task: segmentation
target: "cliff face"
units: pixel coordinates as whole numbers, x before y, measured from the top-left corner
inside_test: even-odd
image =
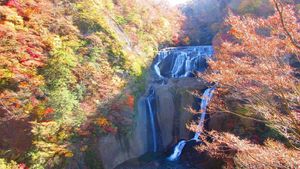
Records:
[[[170,80],[165,86],[155,86],[154,89],[155,93],[156,115],[156,127],[158,143],[158,149],[163,150],[175,144],[180,139],[189,139],[189,132],[186,128],[186,123],[192,121],[192,114],[186,111],[185,108],[187,108],[193,104],[195,100],[193,96],[188,92],[195,90],[202,90],[206,88],[205,83],[192,78],[186,78],[178,80]],[[153,142],[152,139],[151,128],[147,112],[147,108],[145,103],[146,97],[142,97],[139,101],[138,112],[136,116],[136,125],[132,135],[126,138],[113,135],[110,135],[100,138],[98,142],[98,150],[101,155],[104,167],[107,169],[111,169],[125,161],[142,155],[148,152],[152,151]]]
[[[154,61],[153,65],[150,71],[150,76],[148,79],[148,90],[144,96],[139,99],[138,104],[138,110],[136,114],[136,124],[131,135],[126,137],[115,135],[108,135],[99,139],[97,146],[104,168],[109,169],[113,168],[127,160],[138,157],[148,152],[163,151],[177,143],[181,139],[186,139],[190,138],[190,133],[186,128],[186,124],[193,119],[193,115],[185,109],[195,104],[195,98],[190,92],[195,90],[202,91],[206,88],[205,82],[193,77],[196,70],[204,70],[206,65],[206,58],[212,54],[212,48],[208,46],[202,47],[175,48],[162,51]]]

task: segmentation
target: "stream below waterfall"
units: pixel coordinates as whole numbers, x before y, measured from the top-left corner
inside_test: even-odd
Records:
[[[147,117],[149,126],[147,131],[150,133],[148,139],[149,145],[147,153],[138,158],[129,160],[115,168],[118,169],[202,169],[205,163],[204,155],[202,159],[193,147],[202,143],[199,137],[205,122],[206,109],[213,94],[215,86],[206,89],[203,94],[202,98],[197,98],[196,104],[198,105],[197,111],[201,113],[194,119],[198,124],[198,132],[194,133],[189,139],[185,138],[177,138],[177,144],[172,143],[167,147],[162,146],[163,137],[160,133],[160,128],[157,120],[159,112],[157,109],[156,93],[156,89],[167,84],[170,79],[179,79],[191,78],[196,79],[195,77],[197,72],[203,72],[207,67],[207,59],[211,58],[213,54],[213,50],[212,46],[195,46],[191,47],[187,47],[167,48],[160,51],[155,59],[151,68],[152,72],[152,81],[149,85],[144,102],[146,109]]]

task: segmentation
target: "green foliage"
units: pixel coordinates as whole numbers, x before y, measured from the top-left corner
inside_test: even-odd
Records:
[[[257,9],[258,11],[258,9],[262,3],[262,0],[245,0],[247,1],[242,1],[238,9],[240,11],[238,12],[245,13],[254,13]]]
[[[52,107],[53,107],[56,112],[55,115],[57,120],[58,119],[64,121],[68,119],[70,117],[72,117],[72,112],[74,108],[78,105],[78,101],[75,97],[74,94],[69,91],[68,88],[64,87],[62,87],[60,88],[54,89],[49,92],[49,106]]]
[[[135,78],[133,81],[132,89],[131,89],[133,92],[135,96],[135,98],[139,98],[141,94],[143,94],[145,91],[146,87],[147,79],[146,79],[148,74],[147,73],[147,69],[141,69],[141,73],[137,76]]]
[[[77,99],[75,94],[70,86],[74,85],[76,83],[76,79],[72,72],[72,70],[78,63],[77,59],[72,49],[66,47],[65,48],[61,41],[58,46],[51,51],[51,56],[48,61],[47,65],[44,70],[44,75],[47,83],[46,92],[48,96],[49,100],[48,105],[54,109],[55,113],[55,119],[65,122],[71,122],[70,118],[73,119],[74,115],[73,111],[77,108],[79,103]],[[59,43],[59,38],[58,41]]]
[[[116,19],[115,17],[116,22],[120,25],[124,25],[128,24],[128,21],[125,17],[121,16],[116,16]]]
[[[64,47],[62,48],[54,49],[52,53],[51,51],[51,56],[48,61],[47,65],[45,69],[45,75],[47,84],[49,89],[54,89],[62,87],[66,87],[70,84],[75,83],[75,78],[73,74],[72,75],[72,70],[76,65],[76,58],[74,54],[70,48],[66,48]]]
[[[271,14],[273,11],[272,5],[271,5],[269,0],[242,0],[237,9],[238,13],[242,15],[249,14],[259,16],[263,16],[265,17]]]
[[[68,148],[68,143],[67,141],[70,137],[71,136],[69,132],[68,133],[68,128],[64,128],[66,127],[58,123],[53,121],[54,122],[45,122],[41,123],[33,122],[33,126],[32,133],[34,134],[35,138],[33,143],[35,147],[34,146],[34,150],[29,153],[29,155],[31,159],[32,168],[37,169],[39,169],[48,168],[45,166],[52,167],[62,162],[62,157],[69,157],[73,156],[73,154]]]
[[[112,100],[129,90],[139,96],[145,87],[145,69],[152,60],[159,44],[166,41],[170,41],[173,33],[178,30],[171,23],[170,19],[177,20],[169,16],[169,11],[164,13],[166,7],[157,5],[150,0],[143,2],[124,0],[89,0],[67,1],[32,1],[10,0],[0,5],[0,54],[0,73],[1,109],[5,106],[6,114],[15,120],[33,121],[30,125],[32,137],[27,136],[32,144],[32,149],[18,154],[18,160],[26,159],[32,169],[55,168],[60,168],[66,159],[71,158],[76,151],[70,151],[75,149],[76,141],[80,141],[79,133],[92,133],[86,129],[80,130],[82,126],[96,125],[107,133],[117,133],[116,125],[123,121],[133,121],[120,113],[124,107],[131,118],[134,107],[135,97],[131,95],[122,99],[123,108],[115,107],[118,112],[108,106],[106,110],[99,112],[99,107],[105,104],[113,104]],[[121,118],[114,121],[103,116],[114,116],[117,112]],[[127,124],[119,127],[128,130],[131,126]],[[91,168],[96,168],[101,164],[95,163]],[[10,164],[5,162],[5,166]]]

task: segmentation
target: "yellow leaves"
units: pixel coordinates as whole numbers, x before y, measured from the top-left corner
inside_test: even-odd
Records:
[[[58,35],[54,35],[48,34],[49,35],[44,35],[43,39],[47,44],[48,45],[53,49],[57,49],[61,48],[63,43],[61,39]]]
[[[101,117],[96,120],[96,124],[100,126],[105,132],[110,133],[116,133],[117,131],[117,130],[109,120],[104,117]]]
[[[73,152],[70,151],[67,147],[67,145],[60,145],[56,143],[52,143],[44,141],[34,141],[33,143],[38,150],[42,153],[44,159],[45,158],[50,158],[56,155],[64,156],[65,157],[70,158],[74,156]]]
[[[69,151],[70,152],[65,153],[64,156],[68,158],[70,158],[74,156],[74,154],[73,153]]]
[[[13,103],[15,103],[19,100],[17,98],[13,97],[12,97],[7,100],[7,101]]]
[[[70,133],[69,135],[68,131],[62,131],[58,133],[58,140],[64,140],[70,137]]]
[[[88,148],[88,147],[89,146],[85,145],[81,147],[80,150],[81,152],[85,152]]]
[[[118,76],[113,76],[112,79],[112,84],[116,86],[117,88],[121,88],[125,86],[126,82],[121,78]]]
[[[190,43],[190,39],[187,35],[183,40],[183,42],[186,46],[187,45]]]
[[[14,161],[7,162],[6,159],[0,158],[0,168],[3,169],[21,169],[18,164]]]
[[[136,59],[136,61],[133,61],[131,64],[131,69],[133,72],[135,76],[139,76],[142,75],[142,70],[143,66],[142,68],[143,63],[141,63],[140,59]]]
[[[23,24],[23,18],[20,16],[18,14],[14,9],[4,6],[0,6],[0,19],[5,19],[4,21],[10,22],[15,25],[19,25],[22,26]],[[3,20],[2,21],[3,23]]]

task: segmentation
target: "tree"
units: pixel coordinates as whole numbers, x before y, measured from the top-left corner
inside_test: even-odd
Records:
[[[26,0],[0,0],[0,125],[1,133],[11,133],[12,127],[16,122],[20,127],[14,127],[13,136],[4,136],[0,138],[0,166],[9,166],[14,164],[11,159],[23,165],[18,168],[25,168],[24,162],[32,168],[69,168],[63,166],[63,161],[80,153],[77,143],[83,144],[89,139],[81,139],[81,137],[90,137],[92,132],[96,132],[100,135],[120,133],[120,129],[129,131],[129,126],[133,124],[135,101],[135,96],[144,89],[144,69],[151,61],[160,46],[171,43],[172,35],[179,32],[181,15],[178,10],[169,9],[165,4],[150,0],[145,1],[117,0],[78,0],[74,1]],[[16,144],[5,144],[8,142],[12,143],[19,142],[24,149],[17,151]],[[14,139],[17,133],[26,133],[22,139]],[[113,111],[113,105],[120,105],[120,112]],[[128,111],[127,117],[122,111]]]
[[[254,18],[249,16],[241,17],[230,13],[225,22],[230,26],[229,34],[233,37],[233,41],[223,41],[220,46],[216,46],[216,60],[209,63],[211,70],[211,74],[206,75],[207,80],[214,81],[219,84],[219,93],[225,94],[219,97],[222,106],[215,105],[216,111],[222,111],[236,114],[260,121],[275,129],[287,138],[292,146],[298,149],[300,137],[299,100],[299,80],[296,74],[298,70],[291,63],[293,59],[298,62],[300,50],[294,45],[295,39],[300,39],[299,33],[297,33],[300,29],[300,25],[295,14],[293,6],[282,4],[281,7],[285,14],[281,16],[280,11],[276,11],[273,15],[266,18]],[[233,110],[233,106],[225,101],[232,97],[238,103],[237,107],[244,107],[247,113],[242,114]],[[285,25],[279,24],[283,18]],[[288,34],[293,37],[294,41],[290,39]]]
[[[226,162],[224,167],[229,169],[234,168],[262,168],[266,169],[281,168],[299,168],[300,164],[299,160],[300,152],[296,150],[286,148],[283,144],[273,140],[268,140],[262,145],[254,144],[247,140],[242,140],[232,134],[228,133],[220,133],[213,131],[209,133],[212,137],[213,141],[211,142],[204,141],[205,145],[198,146],[197,150],[201,151],[205,151],[211,156],[215,158],[222,159]]]
[[[231,11],[225,21],[228,31],[226,36],[218,36],[218,44],[215,44],[215,59],[209,61],[210,68],[204,76],[206,80],[217,83],[218,87],[217,92],[212,102],[211,106],[212,112],[223,112],[233,114],[243,118],[247,118],[266,125],[275,130],[286,139],[285,146],[276,141],[266,141],[265,146],[252,144],[248,141],[242,140],[230,134],[213,132],[209,133],[213,141],[209,142],[205,141],[206,145],[198,149],[202,151],[205,150],[212,156],[223,159],[226,163],[228,168],[236,167],[247,168],[280,168],[284,167],[291,168],[296,168],[300,166],[296,159],[299,157],[300,139],[300,135],[299,98],[300,94],[299,81],[299,56],[300,24],[293,5],[273,0],[272,3],[275,10],[274,14],[266,18],[257,18],[253,16],[242,16],[234,15]],[[258,151],[262,153],[257,154]]]
[[[0,46],[0,61],[1,59],[0,68],[0,106],[5,117],[0,120],[19,119],[29,116],[34,107],[36,107],[40,101],[36,98],[41,94],[39,87],[44,84],[44,78],[37,73],[37,69],[43,67],[47,58],[44,55],[46,51],[45,45],[41,41],[41,37],[36,35],[34,31],[26,29],[23,18],[14,10],[6,6],[0,6],[0,39],[1,37]]]

